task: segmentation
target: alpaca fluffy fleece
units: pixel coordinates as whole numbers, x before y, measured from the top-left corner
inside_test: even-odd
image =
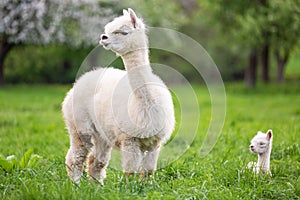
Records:
[[[270,157],[272,148],[272,144],[273,136],[272,130],[268,130],[266,134],[260,131],[254,137],[251,141],[250,147],[250,151],[256,154],[258,154],[258,161],[257,163],[253,162],[248,163],[248,168],[252,168],[254,173],[258,174],[258,173],[262,172],[271,175],[270,166]]]
[[[66,156],[67,171],[70,178],[78,184],[82,175],[84,163],[87,159],[87,172],[89,177],[93,180],[98,180],[102,185],[106,175],[106,170],[109,161],[112,148],[117,146],[122,152],[122,165],[124,172],[129,174],[137,172],[151,174],[156,170],[157,161],[161,146],[169,139],[173,131],[175,123],[173,103],[171,95],[168,89],[158,76],[153,75],[148,56],[148,42],[145,27],[141,19],[136,16],[132,9],[124,10],[124,14],[105,26],[105,33],[101,37],[100,44],[106,49],[113,51],[122,58],[126,70],[122,70],[111,68],[103,68],[86,73],[76,82],[63,101],[62,108],[64,118],[70,137],[70,147]]]

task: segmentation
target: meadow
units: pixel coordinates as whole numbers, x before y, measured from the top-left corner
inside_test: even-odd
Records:
[[[63,122],[61,111],[61,103],[66,93],[71,86],[49,85],[32,86],[28,85],[7,86],[0,89],[0,153],[3,159],[11,155],[15,155],[16,163],[12,169],[3,167],[3,160],[0,165],[0,199],[300,199],[300,146],[299,142],[300,124],[300,86],[296,83],[288,82],[282,85],[269,85],[259,84],[256,88],[251,90],[245,89],[243,84],[239,83],[226,84],[226,118],[222,132],[216,144],[210,153],[204,157],[199,157],[199,148],[202,144],[203,138],[207,130],[210,119],[210,99],[205,86],[193,85],[198,98],[201,112],[200,124],[196,136],[186,152],[178,159],[157,171],[152,184],[143,179],[135,178],[126,179],[122,172],[112,167],[108,167],[106,180],[104,186],[96,185],[89,182],[85,174],[79,187],[68,179],[65,168],[64,159],[69,146],[69,138]],[[266,131],[271,128],[274,134],[271,164],[272,177],[265,175],[257,176],[245,167],[249,161],[256,161],[257,157],[249,151],[250,140],[258,130]],[[33,165],[29,160],[28,149],[33,149],[34,153],[42,157]],[[181,118],[180,123],[188,127],[198,123],[194,120]],[[180,112],[179,106],[175,102],[177,118]]]

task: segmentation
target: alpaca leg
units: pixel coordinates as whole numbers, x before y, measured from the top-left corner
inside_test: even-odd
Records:
[[[100,138],[100,140],[95,140],[95,145],[92,150],[92,151],[89,155],[87,165],[87,172],[90,178],[90,180],[96,179],[97,180],[102,184],[103,184],[103,182],[106,177],[106,169],[108,165],[110,159],[112,147],[108,144],[104,140]]]
[[[75,132],[74,132],[70,134],[71,145],[66,156],[66,158],[67,172],[69,177],[76,183],[79,183],[83,172],[83,164],[92,145],[91,140],[91,136],[89,135],[79,135],[79,133]]]
[[[157,149],[152,151],[147,152],[144,158],[142,163],[142,167],[145,172],[146,175],[152,176],[155,171],[156,171],[158,156],[159,156],[160,148]]]
[[[143,155],[142,151],[141,151],[138,143],[132,139],[128,139],[124,141],[123,140],[121,148],[122,152],[122,167],[124,172],[128,175],[138,172],[140,172],[141,168],[141,164],[143,156]]]

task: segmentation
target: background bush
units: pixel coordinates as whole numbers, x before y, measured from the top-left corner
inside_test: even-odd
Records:
[[[5,79],[7,83],[59,83],[61,84],[74,82],[75,77],[80,65],[89,52],[91,48],[85,48],[79,49],[69,48],[65,46],[49,46],[45,47],[41,46],[21,46],[13,49],[5,63],[7,67],[5,73]]]

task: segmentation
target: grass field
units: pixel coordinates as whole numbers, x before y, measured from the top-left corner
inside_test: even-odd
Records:
[[[300,199],[300,146],[299,142],[300,126],[300,90],[299,83],[288,84],[282,85],[260,85],[254,90],[245,90],[242,84],[226,84],[227,104],[227,111],[224,127],[217,143],[209,155],[203,158],[199,158],[199,148],[208,127],[210,116],[210,105],[209,96],[204,86],[194,86],[198,97],[201,114],[201,120],[197,135],[187,152],[176,161],[158,170],[152,184],[138,178],[126,179],[122,172],[111,167],[107,171],[107,177],[104,187],[92,184],[84,176],[79,187],[68,180],[65,169],[64,158],[68,148],[69,141],[61,115],[60,106],[65,94],[69,88],[68,86],[8,86],[0,89],[0,152],[4,157],[15,155],[20,163],[10,170],[0,169],[0,199]],[[267,131],[270,127],[274,134],[271,162],[272,177],[264,176],[256,176],[244,167],[251,161],[256,161],[257,157],[249,152],[248,148],[251,139],[258,130]],[[28,149],[34,149],[34,153],[43,157],[36,165],[30,165],[28,159],[20,159]],[[194,125],[197,121],[183,118],[179,123],[189,126]],[[181,112],[177,105],[176,112]]]

